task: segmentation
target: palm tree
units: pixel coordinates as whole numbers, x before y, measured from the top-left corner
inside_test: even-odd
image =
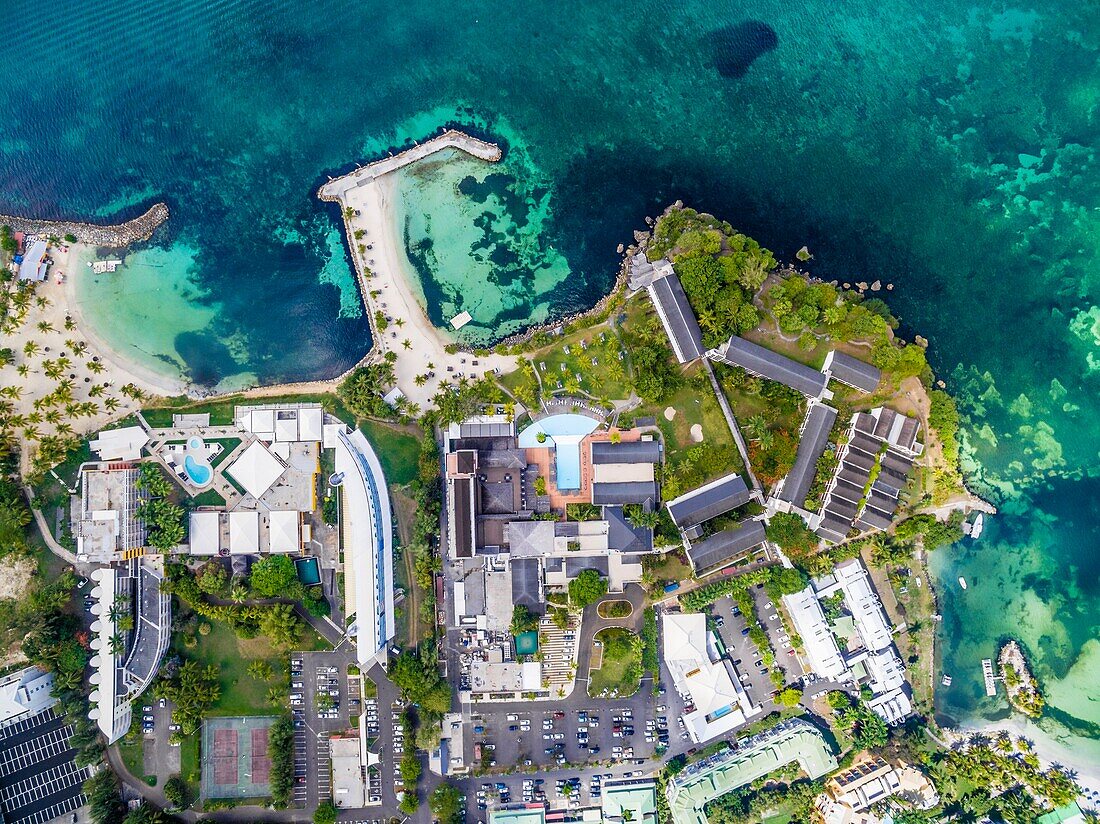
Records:
[[[412,348],[412,344],[410,340],[408,339],[404,339],[402,343],[403,347],[407,350],[409,350]]]
[[[104,400],[104,405],[107,410],[111,412],[115,411],[119,406],[120,404],[117,398],[113,397],[109,397]]]
[[[414,379],[414,383],[418,386],[423,386],[427,381],[427,375],[423,374],[418,374]]]
[[[17,369],[18,374],[23,378],[27,378],[32,371],[27,363],[23,363],[18,366]]]
[[[40,345],[36,342],[32,340],[28,340],[24,345],[23,350],[25,357],[32,357],[41,351]]]
[[[99,384],[95,384],[89,388],[88,393],[89,397],[98,397],[104,394],[106,389],[105,385]]]
[[[397,327],[400,328],[404,326],[405,322],[406,321],[402,318],[397,318],[394,322]]]
[[[64,323],[64,329],[67,331],[72,331],[76,328],[76,324],[70,315],[66,315]]]
[[[109,649],[112,654],[116,656],[121,655],[125,648],[122,636],[118,634],[113,634],[109,640]]]
[[[86,363],[87,368],[94,374],[100,374],[105,370],[105,366],[100,361],[92,359]]]
[[[37,329],[44,334],[55,331],[54,327],[47,321],[43,320],[37,324]]]
[[[50,409],[44,416],[46,422],[55,426],[61,422],[61,414],[59,410],[55,409]]]
[[[36,297],[36,305],[40,310],[44,310],[50,306],[50,301],[45,295],[41,295]]]
[[[74,435],[74,430],[71,424],[66,421],[63,421],[56,425],[56,432],[60,435]]]
[[[41,433],[34,425],[28,425],[23,428],[22,432],[24,439],[31,441],[36,441],[40,439]]]
[[[19,400],[22,394],[22,388],[16,385],[10,385],[8,386],[0,387],[0,396],[11,398],[13,400]]]
[[[756,440],[760,438],[761,434],[767,430],[767,421],[762,414],[754,414],[745,421],[744,428],[750,439]]]

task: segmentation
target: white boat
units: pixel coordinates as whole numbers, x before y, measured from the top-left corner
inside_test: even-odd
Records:
[[[944,673],[942,677],[942,681],[941,682],[943,686],[951,686],[952,680],[951,676],[945,673]]]
[[[984,514],[979,512],[974,521],[969,534],[972,539],[977,540],[980,536],[984,527]]]
[[[965,578],[960,576],[958,579],[958,583],[963,590],[966,590],[968,587]]]

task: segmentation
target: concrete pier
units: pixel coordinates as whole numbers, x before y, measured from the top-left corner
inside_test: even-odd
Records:
[[[479,139],[458,130],[448,130],[439,135],[396,154],[373,162],[346,175],[332,180],[321,187],[318,193],[320,199],[326,201],[339,201],[346,192],[382,176],[414,163],[442,150],[450,148],[458,149],[486,162],[495,162],[501,160],[502,152],[498,146]]]

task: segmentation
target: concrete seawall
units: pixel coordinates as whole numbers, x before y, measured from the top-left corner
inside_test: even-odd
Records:
[[[13,231],[54,236],[61,238],[72,235],[81,243],[112,248],[120,248],[149,238],[157,228],[169,218],[169,209],[165,203],[157,203],[141,216],[120,224],[105,225],[77,222],[31,219],[14,216],[0,215],[0,225],[9,226]]]
[[[501,160],[502,154],[500,147],[453,129],[389,157],[375,161],[348,174],[331,180],[319,188],[318,198],[325,201],[339,201],[341,196],[348,190],[414,163],[444,149],[455,148],[487,162],[495,162]]]

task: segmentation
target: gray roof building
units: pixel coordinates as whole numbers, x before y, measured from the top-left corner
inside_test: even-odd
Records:
[[[840,351],[833,350],[827,355],[821,370],[831,377],[847,385],[867,393],[874,392],[878,387],[881,377],[881,371],[872,365]]]
[[[766,537],[764,525],[759,521],[752,520],[744,522],[738,526],[715,534],[691,546],[687,553],[692,566],[697,574],[718,569],[729,564],[765,541]]]
[[[638,481],[636,482],[620,482],[592,483],[592,503],[596,505],[615,505],[657,503],[657,486],[655,481]]]
[[[823,404],[814,404],[807,415],[799,441],[795,463],[785,479],[777,498],[799,507],[803,506],[816,474],[818,461],[829,442],[829,436],[837,416],[837,410]]]
[[[743,478],[736,473],[732,473],[686,493],[666,503],[669,513],[677,527],[681,529],[688,529],[732,510],[747,503],[752,497]]]
[[[739,367],[755,375],[784,384],[809,397],[820,397],[826,391],[827,377],[821,372],[738,336],[733,336],[723,346],[707,351],[707,357],[717,362]]]
[[[674,273],[652,280],[647,290],[664,327],[674,353],[679,363],[684,364],[695,360],[703,356],[702,333],[679,278]]]
[[[628,442],[613,443],[609,441],[596,441],[591,444],[591,456],[593,464],[660,463],[660,443],[656,440],[639,440]]]
[[[647,553],[652,551],[653,547],[652,531],[648,528],[633,526],[626,518],[621,506],[605,506],[603,512],[604,517],[608,524],[608,546],[610,550],[627,553]]]

